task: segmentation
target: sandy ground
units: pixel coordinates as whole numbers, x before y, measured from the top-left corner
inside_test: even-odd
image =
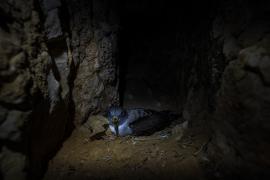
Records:
[[[205,179],[203,169],[201,163],[202,155],[202,150],[209,138],[203,128],[184,129],[179,125],[174,125],[162,131],[149,136],[131,137],[114,137],[108,130],[98,136],[90,138],[90,134],[80,129],[74,130],[73,134],[68,138],[61,149],[49,163],[48,171],[45,175],[44,180],[70,180],[77,179],[81,180],[86,179]]]

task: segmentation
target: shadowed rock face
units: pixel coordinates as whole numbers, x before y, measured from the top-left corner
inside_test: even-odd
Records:
[[[268,75],[270,62],[269,35],[265,35],[262,39],[251,46],[242,49],[239,53],[237,58],[229,63],[224,72],[221,86],[217,100],[217,110],[215,113],[215,118],[217,122],[214,122],[214,127],[217,127],[216,143],[219,145],[221,150],[224,155],[222,159],[224,162],[226,169],[235,168],[239,169],[238,175],[240,176],[243,170],[247,169],[251,170],[246,175],[257,176],[264,178],[268,177],[269,158],[270,160],[269,151],[269,127],[270,90],[268,80],[269,80]],[[237,162],[232,167],[231,160],[237,160]],[[266,73],[265,69],[268,69]]]
[[[70,16],[69,24],[70,22],[71,42],[71,46],[73,50],[72,55],[74,61],[75,71],[74,87],[72,96],[75,106],[75,124],[79,125],[87,120],[88,116],[94,113],[106,110],[109,105],[118,103],[118,75],[116,63],[118,22],[115,6],[118,4],[113,1],[103,2],[97,0],[93,1],[76,0],[67,2],[68,11]]]
[[[244,170],[247,176],[264,178],[267,174],[270,160],[269,150],[270,86],[270,39],[270,17],[269,2],[265,0],[258,2],[229,0],[225,2],[200,2],[190,1],[180,5],[159,0],[154,1],[134,0],[109,1],[93,0],[52,0],[0,1],[0,155],[1,179],[27,179],[28,175],[34,179],[41,177],[48,161],[60,147],[67,134],[71,132],[74,124],[79,128],[91,115],[103,112],[112,104],[119,104],[122,97],[124,107],[139,106],[156,109],[171,109],[179,112],[193,127],[207,114],[212,125],[213,135],[212,140],[206,152],[211,160],[220,166],[214,170],[226,177],[232,175],[241,176]]]
[[[54,152],[62,141],[65,134],[66,124],[68,120],[68,104],[64,102],[68,97],[67,73],[62,73],[63,69],[68,70],[68,61],[65,62],[66,66],[62,68],[57,57],[53,56],[47,47],[43,29],[43,23],[40,19],[41,12],[37,3],[32,1],[17,1],[11,4],[6,1],[0,2],[1,16],[4,18],[1,24],[0,36],[1,72],[0,105],[1,107],[0,133],[1,145],[1,165],[2,177],[5,179],[26,179],[28,174],[32,174],[33,178],[39,177],[46,165],[48,155]],[[61,79],[56,77],[59,70]],[[52,38],[47,34],[48,39]],[[40,144],[42,141],[42,148]]]
[[[269,150],[269,143],[267,139],[269,139],[269,115],[269,90],[268,76],[270,59],[269,55],[270,51],[269,46],[269,8],[264,8],[270,4],[266,2],[262,3],[230,3],[229,5],[221,7],[223,9],[215,19],[213,25],[214,39],[222,45],[220,53],[224,55],[224,60],[226,65],[220,81],[221,83],[215,100],[216,108],[214,115],[213,127],[216,133],[213,143],[217,145],[222,153],[217,163],[220,163],[220,171],[228,176],[265,178],[269,176],[268,171],[270,157],[268,152]]]
[[[1,65],[0,86],[0,97],[1,115],[0,126],[1,136],[0,134],[1,144],[0,146],[1,150],[1,165],[2,177],[7,179],[26,178],[26,173],[24,170],[28,163],[28,142],[31,119],[31,115],[33,111],[33,106],[40,100],[46,97],[47,93],[46,73],[48,61],[48,55],[46,47],[42,41],[42,37],[39,29],[40,23],[38,13],[35,9],[32,1],[22,2],[24,1],[17,1],[11,4],[6,1],[0,2],[1,15],[2,21],[1,19],[0,42]]]
[[[115,59],[116,45],[116,32],[117,28],[103,17],[109,15],[99,14],[100,10],[104,8],[113,11],[108,3],[100,4],[98,0],[88,8],[93,9],[95,16],[89,16],[83,1],[66,2],[45,0],[27,2],[17,1],[12,4],[6,1],[0,3],[1,20],[0,39],[0,50],[1,58],[0,67],[1,71],[0,103],[0,121],[1,157],[0,161],[1,175],[4,179],[25,179],[29,174],[32,179],[40,178],[46,166],[47,162],[61,145],[65,136],[72,128],[74,113],[76,118],[75,124],[79,125],[88,118],[89,114],[98,112],[105,109],[110,103],[117,103],[118,99],[117,86],[117,71]],[[86,16],[86,24],[79,21],[84,19]]]

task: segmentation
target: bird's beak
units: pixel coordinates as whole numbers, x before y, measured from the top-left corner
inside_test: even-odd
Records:
[[[117,117],[113,117],[112,122],[113,122],[116,134],[116,136],[119,136],[119,128],[118,130],[119,123],[119,119]]]
[[[119,132],[118,125],[114,125],[115,131],[116,132],[116,136],[119,136]]]

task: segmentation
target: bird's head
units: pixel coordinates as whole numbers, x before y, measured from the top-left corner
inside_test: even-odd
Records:
[[[126,111],[122,108],[117,106],[114,106],[109,109],[108,114],[109,125],[113,126],[115,130],[117,136],[119,135],[119,131],[118,129],[119,125],[123,124],[127,115]]]

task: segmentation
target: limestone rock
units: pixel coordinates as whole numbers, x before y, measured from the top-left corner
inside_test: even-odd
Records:
[[[270,70],[269,72],[270,66],[270,57],[269,55],[267,56],[262,57],[261,61],[259,65],[260,72],[261,72],[265,82],[268,84],[270,84]]]
[[[173,135],[176,141],[181,141],[185,131],[188,127],[188,122],[187,120],[183,122],[184,123],[179,124],[172,128],[172,137]]]
[[[76,106],[75,118],[77,123],[79,124],[85,121],[90,112],[92,113],[96,113],[102,110],[105,110],[109,105],[118,101],[117,84],[112,83],[112,80],[116,78],[114,74],[116,70],[112,68],[112,64],[113,57],[111,55],[105,56],[104,52],[99,49],[99,42],[94,41],[89,44],[86,50],[88,52],[86,57],[79,65],[78,69],[78,73],[74,83],[74,88],[73,95]],[[110,67],[111,71],[107,71]]]
[[[43,9],[43,11],[46,11],[47,12],[53,9],[55,9],[61,6],[61,1],[59,0],[39,0],[41,5]]]
[[[26,90],[28,85],[32,82],[30,80],[30,76],[29,72],[25,71],[27,72],[23,73],[15,78],[14,81],[5,84],[5,86],[2,86],[0,89],[0,101],[7,103],[15,104],[19,104],[24,102],[25,100],[26,102],[27,93],[24,91]]]
[[[248,67],[252,68],[256,71],[260,72],[262,76],[263,79],[261,79],[267,83],[270,83],[270,71],[269,73],[270,65],[270,58],[268,50],[270,50],[262,44],[260,42],[259,44],[249,47],[245,49],[241,50],[240,55],[240,59],[242,63]]]
[[[89,138],[93,137],[102,133],[105,133],[108,127],[108,122],[107,118],[106,118],[102,116],[98,115],[99,116],[90,116],[86,122],[80,127],[80,130],[84,132]]]
[[[8,110],[2,106],[0,104],[0,126],[4,120],[5,120],[8,113]]]
[[[240,51],[238,58],[231,62],[226,68],[224,72],[221,87],[219,91],[217,111],[215,113],[216,123],[216,143],[225,155],[224,158],[229,168],[232,162],[239,156],[236,152],[245,158],[245,162],[241,162],[238,166],[245,166],[242,164],[250,163],[249,166],[256,167],[255,161],[257,153],[267,156],[265,151],[254,148],[254,142],[257,146],[269,144],[266,140],[269,136],[270,125],[269,120],[270,99],[269,76],[270,69],[269,46],[269,40],[266,35],[262,40]],[[262,166],[267,166],[267,164],[259,164]]]
[[[248,24],[248,28],[246,28],[244,32],[240,34],[239,41],[240,44],[244,47],[248,47],[253,45],[260,41],[265,34],[266,33],[268,32],[268,27],[266,26],[267,22],[253,22],[255,23]]]
[[[47,17],[46,16],[45,26],[47,37],[49,40],[55,38],[59,37],[63,35],[61,24],[61,22],[59,18],[59,14],[58,9],[54,9],[49,11]]]
[[[59,83],[55,78],[53,74],[52,69],[51,69],[49,73],[47,78],[48,86],[48,90],[50,102],[51,103],[50,106],[50,112],[52,112],[55,106],[59,103],[60,99],[60,87]]]
[[[14,111],[9,111],[4,122],[0,125],[0,139],[11,140],[9,141],[17,142],[21,140],[22,138],[22,134],[23,132],[21,130],[26,123],[27,123],[30,113],[31,112],[25,112],[13,110]]]
[[[59,49],[58,53],[55,53],[54,56],[55,63],[60,76],[60,82],[59,82],[61,85],[61,95],[62,99],[67,99],[70,91],[69,83],[70,69],[68,55],[67,49],[64,48],[60,50]]]
[[[0,101],[1,105],[0,112],[0,134],[2,153],[1,151],[0,170],[0,178],[9,179],[26,179],[24,169],[34,172],[32,179],[39,179],[43,166],[48,160],[48,155],[55,151],[63,139],[65,133],[68,116],[66,104],[59,100],[61,88],[52,71],[47,45],[45,42],[44,28],[41,24],[38,6],[33,0],[25,1],[18,0],[9,2],[5,1],[0,3],[1,15],[0,38],[0,54],[1,58],[0,67]],[[55,27],[52,23],[60,23],[57,18],[58,10],[53,10],[57,5],[56,1],[50,1],[46,9],[51,11],[47,18],[47,27],[50,28],[49,35],[54,37],[60,33],[59,26]],[[56,102],[54,108],[48,103],[49,99]],[[11,149],[16,151],[16,153],[4,149],[3,147],[8,147],[5,149]],[[15,159],[26,159],[19,162]],[[53,137],[48,137],[49,133]]]
[[[5,147],[3,147],[1,152],[0,155],[0,168],[2,172],[4,180],[18,180],[18,179],[22,180],[27,179],[27,174],[25,170],[25,168],[27,164],[27,157],[24,155],[20,153],[16,152],[14,152]]]
[[[240,48],[238,44],[237,45],[237,40],[233,37],[231,36],[229,36],[224,39],[223,53],[227,59],[227,60],[231,60],[236,58],[237,57],[240,50]]]
[[[71,46],[73,50],[72,54],[75,66],[75,70],[77,73],[74,81],[73,98],[75,106],[75,124],[79,125],[85,122],[89,115],[97,114],[98,112],[106,110],[106,108],[112,104],[116,104],[119,102],[118,91],[118,84],[116,64],[117,36],[117,22],[111,17],[115,16],[111,12],[113,7],[106,6],[106,3],[99,1],[76,1],[74,0],[69,2],[68,7],[71,16],[70,27],[72,33]],[[92,9],[94,16],[91,20],[88,9]],[[110,18],[106,18],[106,12],[110,13]]]

